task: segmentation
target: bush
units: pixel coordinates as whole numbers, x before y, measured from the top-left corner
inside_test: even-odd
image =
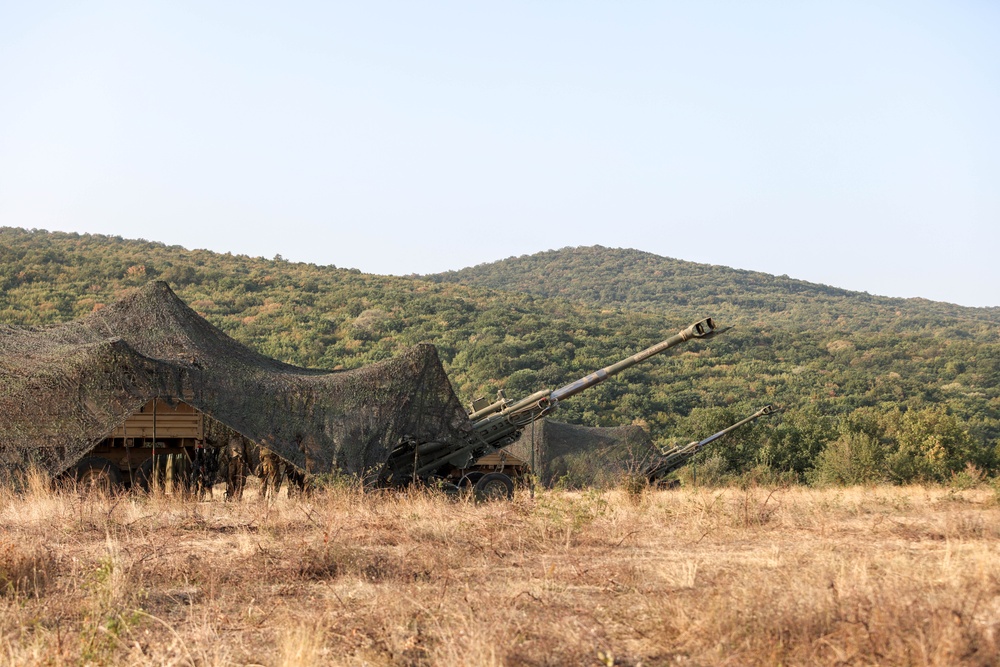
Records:
[[[710,455],[702,461],[689,464],[677,471],[676,477],[683,486],[701,486],[716,487],[730,485],[735,477],[729,473],[728,462],[724,456],[716,452]]]
[[[807,473],[807,478],[811,483],[819,485],[847,485],[874,484],[885,480],[885,455],[882,445],[873,437],[865,433],[854,432],[844,434],[827,444],[817,457],[815,467]]]

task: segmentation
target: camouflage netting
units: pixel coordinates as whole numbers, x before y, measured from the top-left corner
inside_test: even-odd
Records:
[[[536,471],[540,482],[546,486],[561,484],[571,488],[606,487],[618,485],[626,475],[639,473],[658,454],[647,432],[639,426],[593,427],[574,425],[545,419],[535,423],[534,434]],[[513,454],[531,463],[532,431],[530,425],[522,434],[519,440],[508,448]]]
[[[416,345],[390,360],[361,369],[337,372],[298,368],[258,354],[223,333],[183,303],[164,282],[154,282],[132,292],[118,302],[77,321],[39,330],[0,326],[0,469],[12,470],[34,462],[56,475],[68,469],[150,399],[181,400],[309,472],[369,473],[383,464],[390,449],[406,434],[420,441],[464,440],[471,427],[431,344]]]

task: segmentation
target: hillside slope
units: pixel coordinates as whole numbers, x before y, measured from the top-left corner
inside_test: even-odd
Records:
[[[783,419],[747,429],[718,449],[730,471],[756,466],[799,474],[817,466],[823,446],[864,436],[889,453],[908,448],[930,461],[943,446],[948,454],[932,476],[939,477],[971,458],[991,468],[1000,432],[1000,352],[996,309],[969,309],[923,301],[886,299],[757,274],[670,260],[639,252],[589,248],[544,253],[425,279],[369,275],[354,270],[224,254],[112,237],[0,228],[0,324],[37,326],[68,320],[101,308],[132,287],[157,279],[167,281],[181,298],[226,333],[266,355],[299,366],[350,369],[392,356],[404,347],[423,341],[433,342],[462,401],[504,389],[511,398],[566,383],[656,342],[709,314],[733,330],[709,342],[692,344],[639,366],[567,402],[557,414],[560,420],[588,425],[645,424],[655,440],[688,439],[706,435],[772,401],[787,407]]]
[[[881,297],[764,273],[672,259],[633,249],[617,249],[596,246],[568,248],[517,257],[425,277],[429,280],[531,294],[543,297],[561,297],[590,304],[653,312],[713,312],[730,322],[763,322],[803,329],[813,327],[857,331],[886,331],[911,332],[917,329],[959,325],[974,327],[974,335],[994,340],[1000,320],[1000,308],[973,308],[916,298],[908,299]]]

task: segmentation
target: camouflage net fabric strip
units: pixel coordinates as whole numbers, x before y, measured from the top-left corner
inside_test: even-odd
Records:
[[[105,308],[82,319],[44,329],[0,327],[0,470],[10,471],[34,463],[56,475],[68,469],[150,399],[182,400],[220,423],[308,472],[369,473],[382,466],[393,446],[406,434],[420,441],[454,441],[460,447],[472,428],[431,344],[415,345],[393,359],[349,372],[298,368],[260,355],[227,335],[190,309],[164,282],[152,282]]]
[[[588,427],[543,419],[535,424],[534,437],[536,471],[541,484],[550,487],[559,483],[570,488],[611,487],[619,484],[626,475],[641,474],[647,464],[659,455],[647,432],[639,426],[601,427]],[[530,464],[532,457],[532,431],[530,425],[522,434],[519,440],[507,449]]]

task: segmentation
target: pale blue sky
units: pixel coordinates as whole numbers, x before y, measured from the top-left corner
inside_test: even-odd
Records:
[[[637,248],[667,256],[778,274],[891,296],[918,296],[970,305],[1000,306],[1000,3],[992,2],[377,2],[0,2],[0,225],[115,234],[189,246],[401,274],[442,271],[551,248],[594,244]]]

